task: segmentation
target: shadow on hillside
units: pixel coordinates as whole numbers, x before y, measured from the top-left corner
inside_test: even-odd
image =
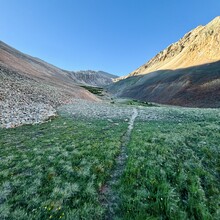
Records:
[[[115,83],[108,87],[108,90],[112,93],[120,97],[127,97],[136,99],[144,101],[154,102],[164,104],[184,106],[191,107],[220,107],[220,61],[216,61],[218,62],[209,63],[201,65],[184,68],[173,70],[161,70],[149,73],[144,75],[134,76],[128,78]]]

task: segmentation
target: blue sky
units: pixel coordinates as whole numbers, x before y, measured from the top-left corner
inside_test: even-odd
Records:
[[[61,68],[69,70],[85,70],[89,69],[106,71],[118,75],[126,75],[147,61],[170,44],[176,41],[180,38],[187,32],[201,24],[206,24],[215,17],[220,15],[220,0],[112,0],[0,0],[1,9],[0,24],[0,39],[6,43],[25,53],[40,58]]]

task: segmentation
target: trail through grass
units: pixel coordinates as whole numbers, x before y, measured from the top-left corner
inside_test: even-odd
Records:
[[[112,122],[105,120],[92,120],[80,121],[64,118],[59,118],[48,123],[32,126],[23,126],[15,129],[5,130],[0,130],[0,219],[23,219],[84,219],[101,219],[105,210],[101,205],[99,201],[99,193],[103,185],[109,177],[110,172],[115,164],[115,159],[120,152],[121,141],[121,137],[125,132],[128,124],[122,121]]]
[[[64,111],[63,115],[48,123],[31,126],[24,126],[13,129],[0,129],[0,220],[13,220],[80,219],[84,219],[143,220],[147,219],[164,220],[168,219],[181,220],[219,220],[220,210],[220,109],[196,109],[161,107],[150,107],[138,106],[138,114],[129,107],[96,103],[96,104],[89,103],[85,106],[80,102],[60,110]]]
[[[118,186],[121,202],[118,212],[119,219],[187,219],[208,220],[220,218],[220,144],[220,121],[214,116],[212,119],[208,114],[200,118],[196,115],[189,114],[190,117],[185,116],[180,122],[167,119],[156,121],[137,122],[133,131],[130,143],[128,147],[128,159],[124,173]],[[181,115],[174,111],[172,113],[178,119]],[[206,120],[202,119],[206,116]]]
[[[111,172],[111,177],[103,187],[102,189],[100,198],[103,205],[106,209],[105,216],[104,214],[104,219],[108,220],[116,218],[115,213],[118,208],[119,202],[119,196],[115,187],[116,187],[124,171],[125,165],[126,165],[127,153],[127,146],[129,142],[131,133],[132,132],[135,120],[138,115],[138,111],[134,107],[133,112],[133,113],[130,119],[128,128],[124,135],[122,136],[121,145],[121,150],[119,156],[117,157],[116,164],[112,173]]]

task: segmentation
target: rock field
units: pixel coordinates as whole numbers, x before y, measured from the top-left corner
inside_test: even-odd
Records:
[[[55,108],[59,105],[72,102],[71,97],[63,93],[61,89],[51,86],[47,84],[43,84],[38,82],[33,79],[27,77],[14,71],[9,70],[4,67],[0,67],[0,127],[10,128],[18,126],[24,124],[30,124],[39,123],[48,119],[52,117],[56,116],[56,112]]]
[[[84,118],[105,119],[110,119],[108,120],[119,119],[128,120],[131,116],[133,112],[133,108],[132,107],[124,106],[120,106],[112,104],[106,101],[103,101],[98,103],[84,100],[81,100],[77,99],[79,100],[74,100],[74,104],[63,105],[59,107],[58,106],[58,111],[61,115],[66,116],[68,116],[76,118]]]

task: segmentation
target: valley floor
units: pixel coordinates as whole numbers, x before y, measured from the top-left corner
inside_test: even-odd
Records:
[[[121,102],[117,104],[108,102],[95,103],[81,100],[76,100],[74,105],[64,105],[58,108],[59,117],[43,124],[27,125],[12,129],[0,129],[0,219],[119,219],[219,219],[220,213],[220,183],[220,109],[192,109],[173,107],[163,107],[131,105]]]

